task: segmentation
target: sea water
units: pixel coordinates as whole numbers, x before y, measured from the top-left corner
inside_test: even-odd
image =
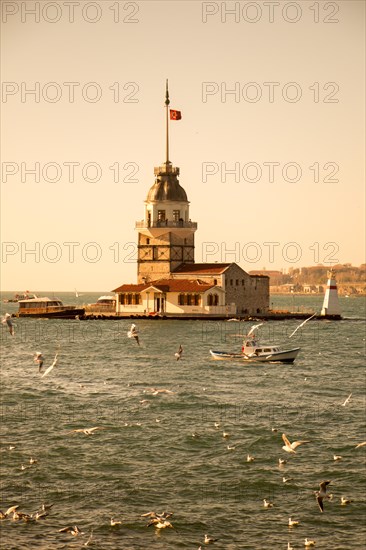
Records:
[[[7,519],[0,521],[0,548],[6,550],[83,548],[92,532],[91,549],[160,549],[199,548],[206,534],[217,539],[214,549],[286,549],[288,541],[296,548],[303,548],[305,537],[315,540],[317,549],[364,549],[366,533],[365,447],[354,448],[366,439],[365,420],[365,298],[340,298],[344,321],[311,320],[289,340],[289,336],[301,321],[269,321],[258,329],[264,340],[289,347],[302,347],[294,364],[250,364],[211,360],[209,349],[239,351],[243,336],[255,322],[139,320],[140,345],[126,336],[132,320],[77,321],[16,318],[14,337],[2,323],[1,418],[1,510],[18,503],[20,512],[33,513],[44,503],[54,503],[45,519],[28,523]],[[320,297],[272,297],[273,308],[322,308]],[[142,513],[170,511],[173,528],[156,530]],[[323,514],[318,508],[314,494],[322,480],[332,480],[328,490],[334,499],[325,501]],[[43,379],[33,358],[37,350],[45,357],[43,372],[58,353],[58,364]],[[98,295],[74,296],[58,293],[64,303],[81,304],[95,301]],[[284,432],[290,440],[309,440],[290,455],[282,450]],[[77,524],[84,534],[75,537],[58,529]],[[17,311],[17,304],[2,304],[2,314]],[[89,436],[73,429],[102,427]],[[340,506],[341,495],[353,500],[349,506]],[[298,527],[288,528],[288,517],[300,521]],[[174,354],[182,344],[184,353],[178,362]],[[123,522],[120,526],[110,527],[110,517]],[[265,509],[262,499],[273,501],[273,507]],[[282,468],[278,465],[279,457],[288,460]],[[345,406],[341,405],[352,392],[352,397]],[[334,462],[333,455],[342,455],[342,459]],[[255,461],[246,462],[249,453]],[[38,463],[28,463],[33,456]]]

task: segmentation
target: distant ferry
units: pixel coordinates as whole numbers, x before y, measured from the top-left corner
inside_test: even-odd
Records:
[[[84,315],[84,308],[79,308],[69,305],[64,305],[59,299],[51,299],[47,297],[43,297],[41,298],[34,298],[19,300],[19,306],[18,317],[42,317],[51,318],[72,319],[79,315]]]

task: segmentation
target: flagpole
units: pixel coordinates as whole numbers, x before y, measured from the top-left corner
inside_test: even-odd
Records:
[[[170,164],[169,163],[169,103],[170,105],[168,86],[168,78],[166,81],[166,97],[165,101],[166,109],[166,165]]]

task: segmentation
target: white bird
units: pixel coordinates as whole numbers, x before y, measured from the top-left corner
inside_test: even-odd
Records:
[[[69,431],[67,434],[72,433],[83,433],[88,436],[93,435],[96,430],[100,430],[105,429],[104,427],[100,427],[96,426],[98,427],[86,428],[82,428]]]
[[[340,455],[335,455],[334,453],[333,458],[334,461],[338,461],[342,460],[342,456]]]
[[[39,364],[39,371],[37,372],[40,372],[42,368],[44,360],[44,358],[41,352],[36,352],[36,353],[34,357],[34,362]]]
[[[9,332],[13,337],[14,335],[14,327],[13,323],[11,319],[11,315],[8,313],[7,312],[2,320],[2,323],[7,325],[9,330]]]
[[[308,547],[315,546],[315,541],[311,540],[308,540],[306,537],[304,543],[305,547]]]
[[[175,358],[176,356],[177,362],[181,357],[183,352],[183,348],[180,344],[178,351],[178,352],[175,353]]]
[[[294,550],[294,547],[291,546],[290,542],[288,542],[287,550]]]
[[[263,502],[264,509],[265,508],[269,508],[273,507],[273,503],[269,501],[267,501],[264,497]]]
[[[78,536],[84,534],[79,528],[79,527],[75,525],[76,526],[70,526],[59,529],[59,532],[68,532],[72,535],[74,536]]]
[[[279,467],[285,466],[284,465],[288,462],[284,459],[279,458],[278,461],[278,463]]]
[[[324,506],[323,502],[324,498],[326,498],[331,499],[332,497],[326,493],[327,487],[331,482],[329,481],[324,481],[320,483],[320,491],[316,491],[315,494],[318,505],[321,512],[325,511],[324,510]]]
[[[366,441],[365,441],[361,443],[358,444],[358,446],[357,444],[355,448],[359,448],[364,446],[366,445]]]
[[[341,405],[342,406],[346,406],[349,402],[352,396],[352,392]]]
[[[232,451],[236,449],[236,447],[232,445],[227,445],[227,450]]]
[[[299,521],[292,520],[290,516],[288,524],[290,528],[291,527],[299,525]]]
[[[110,520],[110,525],[113,526],[121,525],[122,523],[122,522],[117,520],[117,521],[112,518]]]
[[[315,312],[314,314],[301,323],[291,334],[289,337],[290,338],[303,326],[311,319],[317,314]]]
[[[295,449],[300,445],[304,443],[308,443],[310,441],[306,440],[300,441],[296,441],[292,443],[291,444],[285,434],[282,434],[282,438],[285,444],[285,445],[281,448],[287,452],[292,453],[296,453]]]
[[[230,433],[225,431],[224,430],[222,434],[223,438],[224,438],[226,439],[230,437]]]
[[[127,336],[130,338],[134,338],[136,341],[138,345],[140,345],[139,338],[139,331],[135,324],[133,322],[132,324],[129,331],[127,332]]]
[[[210,537],[206,534],[205,535],[204,543],[207,544],[211,544],[217,541],[219,539],[217,539]]]
[[[248,336],[249,336],[258,328],[264,324],[265,323],[259,323],[261,324],[253,325],[247,335]]]
[[[219,422],[215,422],[214,424],[216,429],[219,429],[220,427],[220,423]]]
[[[286,483],[292,480],[292,478],[286,478],[285,475],[282,479],[284,484],[285,483]]]
[[[342,496],[341,499],[341,506],[342,504],[344,506],[349,504],[353,501],[351,500],[350,500]]]
[[[50,365],[42,375],[41,378],[42,378],[48,375],[51,370],[56,366],[58,359],[58,353],[56,353],[53,363]]]
[[[254,456],[253,456],[249,454],[247,454],[247,456],[246,461],[249,462],[253,462],[255,460]]]

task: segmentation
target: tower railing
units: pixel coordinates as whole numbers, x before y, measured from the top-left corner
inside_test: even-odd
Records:
[[[160,228],[164,227],[173,228],[188,228],[197,229],[197,222],[188,221],[180,220],[175,221],[171,220],[159,220],[150,222],[145,220],[137,221],[135,227],[138,228]]]

